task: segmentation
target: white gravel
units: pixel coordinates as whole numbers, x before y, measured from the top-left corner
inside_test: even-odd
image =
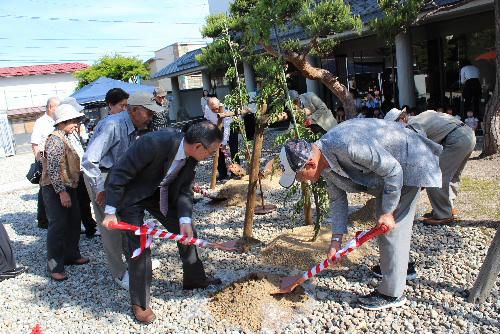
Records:
[[[62,284],[48,280],[45,265],[45,245],[46,231],[36,228],[36,187],[0,194],[0,223],[4,224],[11,237],[19,264],[29,267],[28,272],[16,278],[0,282],[0,333],[29,333],[38,322],[44,334],[60,333],[240,333],[241,329],[223,326],[215,322],[204,306],[213,288],[205,291],[185,292],[181,289],[181,268],[175,245],[169,241],[155,242],[153,252],[162,262],[162,267],[154,272],[152,291],[152,306],[158,318],[150,327],[136,324],[131,316],[128,293],[118,287],[111,279],[106,267],[100,239],[81,239],[81,254],[91,257],[91,263],[85,266],[67,267],[70,279]],[[500,333],[499,319],[500,305],[499,281],[486,302],[479,306],[467,303],[464,298],[467,290],[473,283],[494,233],[494,229],[476,225],[428,228],[415,226],[411,256],[417,261],[419,279],[409,284],[407,291],[408,303],[402,308],[380,312],[369,312],[356,307],[356,296],[369,292],[377,283],[368,269],[378,261],[375,257],[366,258],[364,264],[349,272],[341,268],[326,271],[313,281],[315,287],[310,291],[317,301],[313,303],[309,313],[300,316],[283,330],[287,333]],[[195,205],[195,220],[200,236],[210,240],[228,240],[241,237],[244,212],[241,208],[212,208],[203,200]],[[230,254],[215,250],[202,251],[206,268],[228,284],[252,271],[276,271],[259,262],[258,248],[248,254]],[[283,206],[283,191],[274,191],[268,200],[278,205],[278,212],[256,218],[254,229],[256,238],[268,242],[294,224],[290,218],[290,208]],[[13,185],[22,180],[31,161],[31,154],[0,160],[0,186]],[[200,182],[207,181],[211,163],[205,162],[199,168],[197,177]],[[467,169],[466,175],[478,175],[476,171]]]

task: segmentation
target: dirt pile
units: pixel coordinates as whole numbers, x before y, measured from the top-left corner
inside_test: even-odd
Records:
[[[296,314],[303,312],[305,307],[305,303],[310,299],[305,293],[303,289],[299,287],[293,292],[287,295],[273,296],[270,293],[277,292],[279,285],[279,277],[274,275],[264,274],[252,274],[234,283],[223,290],[212,296],[208,304],[209,309],[213,317],[219,321],[224,321],[254,332],[258,332],[264,329],[277,332],[284,326],[294,320]]]
[[[312,266],[326,258],[331,238],[331,230],[329,226],[322,227],[318,238],[313,242],[310,241],[313,235],[313,226],[305,226],[296,228],[279,236],[269,243],[267,247],[262,252],[262,262],[280,267],[290,268],[302,270],[307,270]],[[350,267],[361,263],[363,258],[376,253],[375,244],[369,242],[351,253],[341,261],[342,266]],[[355,230],[351,228],[349,233],[344,236],[344,241],[347,241],[354,237],[356,231],[365,227],[360,227]]]
[[[219,203],[212,203],[215,205],[229,206],[246,207],[247,195],[248,190],[249,176],[247,175],[238,180],[232,179],[223,184],[217,194],[218,197],[222,197],[227,198],[227,200]],[[279,189],[281,188],[279,184],[279,177],[273,176],[272,178],[268,177],[261,180],[264,193],[265,202],[268,203],[268,195],[269,191]],[[257,191],[256,202],[259,206],[261,202],[260,195],[260,190],[258,186]]]

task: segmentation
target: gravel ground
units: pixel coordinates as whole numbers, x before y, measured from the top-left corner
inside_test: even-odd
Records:
[[[36,187],[8,191],[8,187],[22,181],[32,158],[30,154],[0,160],[0,185],[5,186],[0,205],[0,220],[10,234],[19,264],[29,267],[28,272],[16,278],[0,282],[1,309],[0,316],[0,333],[29,333],[38,322],[44,334],[57,333],[239,333],[247,330],[218,321],[208,308],[211,295],[225,287],[189,292],[181,290],[182,272],[175,245],[169,241],[155,242],[152,253],[162,261],[162,266],[154,272],[152,291],[152,306],[158,318],[150,327],[136,324],[131,316],[128,293],[121,289],[112,281],[106,267],[100,238],[88,239],[82,236],[80,243],[82,254],[91,258],[90,265],[67,268],[70,279],[60,284],[47,279],[45,264],[45,249],[46,231],[36,228]],[[280,331],[289,333],[499,333],[500,294],[498,282],[486,302],[479,306],[467,303],[464,298],[472,285],[492,239],[498,220],[492,219],[496,214],[486,210],[480,218],[474,218],[474,196],[468,196],[467,201],[459,200],[458,204],[463,222],[455,226],[431,228],[415,225],[411,256],[416,260],[419,278],[407,286],[408,303],[403,307],[383,312],[369,312],[356,307],[356,296],[370,292],[377,283],[368,269],[378,261],[377,256],[368,256],[351,268],[339,266],[320,275],[305,286],[315,303],[308,304],[307,312],[295,314]],[[263,263],[259,253],[262,247],[258,247],[246,254],[233,254],[215,250],[201,251],[207,270],[223,280],[226,287],[253,272],[283,274],[282,270]],[[200,236],[210,240],[229,240],[241,237],[245,209],[237,207],[211,207],[203,200],[196,204],[194,217]],[[278,189],[269,192],[267,201],[278,205],[277,212],[256,218],[254,229],[255,238],[267,243],[301,222],[292,221],[290,205],[283,205],[285,191]],[[486,180],[496,188],[494,194],[498,194],[500,158],[487,160],[471,160],[463,174],[472,180]],[[204,185],[208,181],[211,164],[204,161],[198,170],[197,181]],[[363,204],[368,196],[350,196],[352,206]],[[418,209],[419,213],[428,211],[428,202],[424,194]]]

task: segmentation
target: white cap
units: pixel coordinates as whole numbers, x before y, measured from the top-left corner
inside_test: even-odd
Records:
[[[400,116],[403,111],[396,108],[393,108],[385,115],[384,120],[391,121],[398,121]]]
[[[288,160],[285,147],[282,147],[282,148],[280,152],[280,166],[282,170],[283,173],[279,181],[280,185],[285,188],[289,188],[295,182],[296,174],[291,167]]]
[[[84,116],[84,114],[77,111],[75,109],[72,105],[68,104],[60,104],[56,109],[54,116],[55,125],[72,119],[76,119],[80,118]]]

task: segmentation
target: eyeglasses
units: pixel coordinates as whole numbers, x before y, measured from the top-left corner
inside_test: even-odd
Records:
[[[200,143],[203,147],[209,154],[211,156],[215,155],[215,154],[219,148],[218,146],[213,152],[210,151],[208,147],[206,147],[204,143],[200,142]]]

